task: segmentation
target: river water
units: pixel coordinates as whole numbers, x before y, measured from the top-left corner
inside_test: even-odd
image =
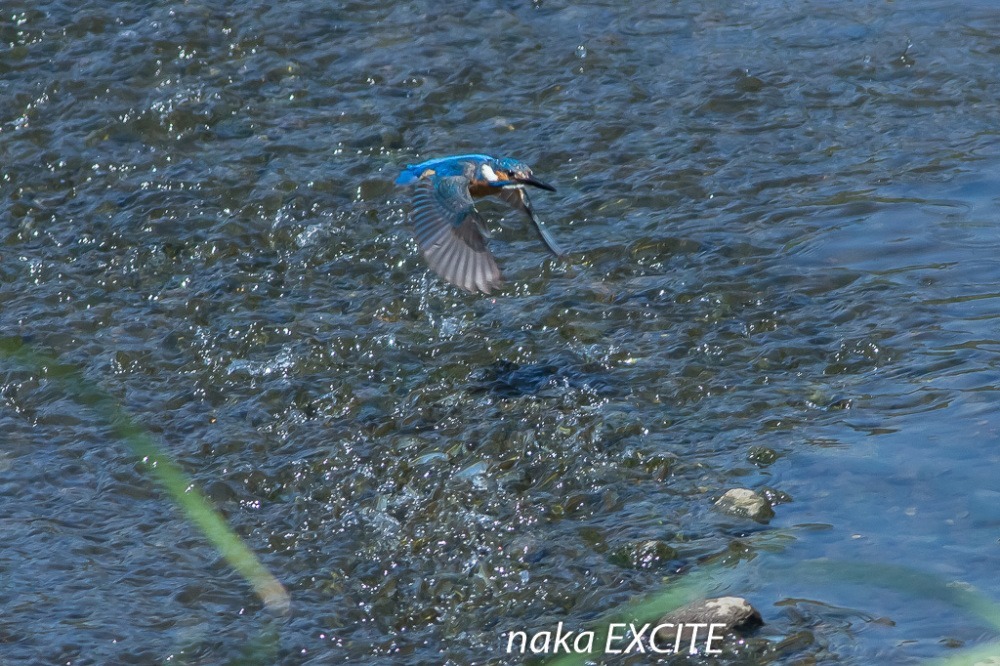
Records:
[[[223,663],[239,658],[287,664],[520,663],[505,652],[507,632],[586,626],[675,580],[715,575],[711,593],[746,596],[765,617],[752,658],[769,663],[918,663],[997,638],[987,621],[930,593],[881,586],[883,573],[900,569],[998,602],[1000,385],[1000,11],[992,1],[509,2],[106,2],[12,1],[0,8],[0,334],[74,366],[153,434],[292,595],[290,614],[276,618],[177,509],[107,422],[42,371],[7,359],[0,367],[0,573],[0,660],[11,663]],[[484,201],[506,282],[492,297],[465,295],[428,273],[406,225],[407,195],[392,184],[404,164],[466,151],[519,157],[559,191],[534,193],[534,207],[569,257],[555,261],[513,213]],[[771,498],[776,516],[765,525],[719,512],[713,501],[737,486]],[[800,573],[814,562],[865,566],[867,580]]]

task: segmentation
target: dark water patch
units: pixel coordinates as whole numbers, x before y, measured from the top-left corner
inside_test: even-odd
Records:
[[[591,392],[596,395],[608,394],[609,388],[606,383],[593,374],[598,368],[573,370],[556,364],[534,364],[523,366],[507,361],[500,361],[491,367],[473,374],[473,381],[477,389],[495,394],[501,397],[512,397],[527,396],[546,397],[561,388]]]

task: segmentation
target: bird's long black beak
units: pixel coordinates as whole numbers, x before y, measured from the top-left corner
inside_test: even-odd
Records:
[[[538,180],[533,177],[527,177],[525,178],[516,178],[517,182],[525,184],[530,185],[549,191],[555,192],[556,190],[553,186]]]

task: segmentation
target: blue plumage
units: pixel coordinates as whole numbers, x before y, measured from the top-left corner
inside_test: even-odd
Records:
[[[397,179],[395,184],[402,185],[409,185],[416,181],[425,170],[433,169],[441,175],[462,175],[465,163],[470,162],[480,162],[485,163],[494,159],[488,156],[477,154],[468,154],[433,159],[414,165],[408,165]]]

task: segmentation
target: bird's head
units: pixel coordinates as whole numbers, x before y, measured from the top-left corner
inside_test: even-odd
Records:
[[[525,185],[529,185],[550,191],[555,191],[554,187],[535,178],[530,168],[522,162],[508,158],[488,160],[479,166],[479,177],[495,187],[515,187]]]

